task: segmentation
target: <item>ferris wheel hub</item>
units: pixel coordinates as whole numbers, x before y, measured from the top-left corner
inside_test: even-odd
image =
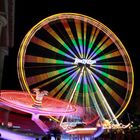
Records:
[[[74,64],[80,64],[78,63],[83,64],[87,64],[91,65],[96,63],[96,60],[85,59],[83,58],[84,59],[75,58]]]

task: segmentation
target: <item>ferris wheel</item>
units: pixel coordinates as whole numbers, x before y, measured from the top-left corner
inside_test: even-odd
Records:
[[[90,114],[93,114],[90,112],[96,111],[101,119],[108,119],[114,122],[114,123],[118,123],[117,119],[123,112],[126,108],[131,98],[133,90],[134,82],[134,77],[133,70],[130,58],[124,46],[117,36],[113,33],[110,29],[100,22],[92,18],[85,15],[74,13],[60,13],[46,18],[42,20],[33,27],[26,35],[21,44],[18,55],[17,67],[18,69],[18,76],[23,90],[28,92],[32,99],[35,100],[31,92],[32,88],[39,88],[45,90],[49,92],[48,96],[61,100],[68,102],[70,104],[75,104],[81,106]]]

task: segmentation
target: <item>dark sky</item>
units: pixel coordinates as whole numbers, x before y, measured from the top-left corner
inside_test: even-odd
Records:
[[[137,97],[140,99],[139,95],[140,93],[139,84],[140,86],[140,75],[139,71],[140,71],[139,65],[140,57],[139,52],[140,54],[140,48],[139,44],[140,36],[140,28],[139,19],[140,17],[138,9],[138,4],[131,1],[119,0],[115,1],[107,0],[74,0],[76,1],[63,0],[16,0],[15,21],[15,45],[13,49],[11,51],[11,56],[12,58],[14,54],[13,66],[16,66],[16,54],[21,42],[23,38],[30,28],[44,18],[53,14],[64,12],[74,12],[84,14],[92,17],[98,20],[104,24],[112,30],[118,37],[121,40],[129,54],[134,68],[135,80],[134,94],[133,95],[132,100],[130,103],[130,109],[132,109],[131,105],[136,101]],[[13,79],[17,82],[19,80],[15,80],[18,77],[11,76],[11,74],[9,74],[10,79],[9,82],[13,80]],[[19,88],[16,83],[14,87],[9,85],[5,87],[12,88],[16,88],[16,86]]]

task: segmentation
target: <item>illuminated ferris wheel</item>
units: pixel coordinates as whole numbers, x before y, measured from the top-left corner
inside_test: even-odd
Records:
[[[18,56],[18,74],[23,91],[24,90],[28,92],[33,99],[34,99],[31,92],[32,88],[38,88],[49,91],[49,96],[57,99],[62,100],[74,105],[75,104],[84,107],[87,113],[92,114],[93,110],[96,111],[99,116],[102,120],[107,119],[112,121],[117,124],[118,123],[117,119],[123,112],[126,108],[130,100],[132,94],[134,82],[133,70],[130,58],[125,48],[121,42],[118,38],[110,29],[100,22],[90,17],[84,15],[73,13],[61,13],[46,18],[41,21],[32,28],[26,35],[21,44]]]

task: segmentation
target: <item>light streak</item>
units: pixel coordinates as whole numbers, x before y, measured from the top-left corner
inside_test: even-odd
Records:
[[[72,93],[71,97],[69,101],[69,104],[70,104],[72,100],[74,95],[79,82],[81,79],[84,69],[84,68],[83,66],[80,74],[76,85]],[[65,116],[66,115],[64,115],[61,120],[60,125],[61,127],[64,120]],[[66,112],[69,107],[69,105],[68,105],[66,109]]]

